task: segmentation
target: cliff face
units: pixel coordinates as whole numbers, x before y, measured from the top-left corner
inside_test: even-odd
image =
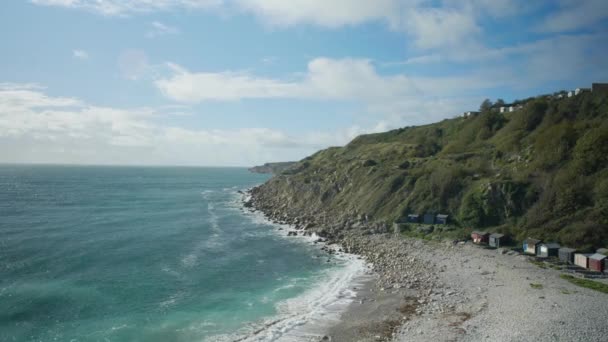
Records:
[[[259,208],[276,218],[307,226],[330,230],[335,234],[364,222],[378,231],[386,231],[396,221],[411,213],[448,213],[455,229],[464,234],[475,228],[489,228],[511,234],[520,239],[530,236],[557,241],[577,247],[588,248],[608,245],[608,98],[602,94],[585,93],[573,98],[559,100],[540,98],[529,101],[521,110],[505,115],[489,111],[473,117],[452,119],[425,126],[404,128],[384,133],[360,136],[344,147],[326,149],[306,158],[253,191],[253,200]]]
[[[278,162],[276,163],[265,163],[265,164],[261,166],[257,166],[250,168],[249,167],[249,171],[254,173],[273,174],[279,174],[293,166],[297,162]]]

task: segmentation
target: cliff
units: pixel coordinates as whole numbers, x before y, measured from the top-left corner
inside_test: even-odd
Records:
[[[256,166],[248,169],[249,171],[254,173],[273,174],[279,174],[294,165],[297,162],[278,162],[274,163],[265,163],[264,165],[260,166]]]
[[[346,146],[329,148],[304,159],[252,191],[254,205],[274,218],[299,225],[329,235],[339,235],[345,230],[364,225],[377,232],[391,230],[392,223],[402,219],[410,213],[442,213],[450,215],[451,225],[443,231],[437,229],[433,234],[464,236],[474,229],[486,229],[506,233],[520,240],[529,236],[558,242],[583,249],[608,245],[608,96],[589,92],[567,99],[540,97],[528,100],[519,111],[501,114],[489,109],[476,116],[455,118],[424,126],[403,128],[384,133],[359,136]]]

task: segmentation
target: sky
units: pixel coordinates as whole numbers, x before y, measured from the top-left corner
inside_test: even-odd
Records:
[[[182,0],[2,0],[0,12],[0,163],[21,163],[129,165],[246,166],[275,161],[299,160],[325,147],[344,145],[360,134],[379,132],[401,127],[431,123],[460,115],[464,111],[477,109],[484,98],[511,100],[608,81],[608,0]]]

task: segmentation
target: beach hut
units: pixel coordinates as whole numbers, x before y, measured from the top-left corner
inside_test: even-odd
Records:
[[[428,213],[424,215],[423,222],[425,224],[434,224],[435,216],[435,215],[431,213]]]
[[[407,222],[412,223],[419,223],[420,221],[420,215],[416,214],[409,214],[407,218]]]
[[[443,225],[447,224],[449,216],[450,215],[438,214],[435,219],[435,223],[437,224],[441,224]]]
[[[559,250],[561,246],[557,243],[541,243],[539,244],[538,245],[537,252],[537,256],[543,258],[554,257],[558,257],[559,253]]]
[[[575,265],[586,269],[589,265],[589,262],[588,257],[592,255],[593,254],[579,253],[575,253],[574,258]]]
[[[560,248],[558,252],[559,258],[562,261],[569,264],[573,264],[574,262],[574,255],[576,252],[576,250],[571,248],[567,248],[563,247],[565,248]]]
[[[489,236],[489,244],[491,247],[500,248],[502,244],[504,244],[505,243],[507,239],[505,235],[504,234],[494,233]]]
[[[486,232],[474,231],[473,231],[471,235],[471,237],[474,243],[477,244],[488,243],[489,238],[490,234]]]
[[[534,255],[538,254],[537,253],[537,246],[543,241],[535,239],[529,238],[523,241],[523,249],[524,253]]]
[[[597,253],[590,255],[588,258],[588,267],[589,269],[594,271],[601,272],[604,270],[604,266],[605,260],[607,257],[602,254]]]

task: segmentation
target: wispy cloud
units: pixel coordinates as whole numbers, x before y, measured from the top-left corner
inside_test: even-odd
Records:
[[[154,38],[162,36],[171,35],[175,35],[180,33],[180,30],[178,28],[164,24],[158,21],[155,21],[150,24],[150,28],[146,34],[147,39],[148,38]]]
[[[301,76],[288,79],[278,79],[259,77],[250,73],[230,71],[218,72],[192,72],[178,65],[169,62],[171,76],[156,80],[155,84],[164,95],[178,102],[193,103],[208,101],[233,101],[247,99],[265,99],[280,98],[326,100],[348,100],[362,102],[369,104],[413,97],[428,96],[442,90],[452,92],[501,84],[500,80],[484,80],[476,74],[465,77],[453,77],[449,76],[433,78],[427,77],[409,77],[403,74],[383,75],[378,73],[375,66],[370,60],[347,58],[343,59],[315,58],[308,63],[307,71]]]
[[[608,1],[602,0],[587,0],[583,1],[569,0],[558,0],[559,10],[553,13],[549,14],[547,18],[541,23],[538,29],[545,32],[560,32],[573,31],[591,27],[597,23],[608,18]]]
[[[367,131],[358,127],[327,133],[319,131],[304,132],[292,135],[280,130],[260,127],[225,129],[198,129],[162,124],[160,118],[176,109],[171,107],[161,108],[119,108],[95,106],[74,98],[54,97],[46,94],[42,87],[26,84],[0,84],[0,159],[7,162],[35,162],[140,164],[235,165],[251,165],[273,159],[291,159],[296,155],[303,157],[322,147],[346,143],[356,135]]]
[[[74,58],[83,60],[89,58],[89,54],[85,51],[80,49],[74,49],[72,52],[72,54]]]
[[[369,22],[383,22],[392,30],[404,32],[411,36],[419,48],[427,49],[458,46],[475,39],[480,31],[478,21],[488,13],[504,16],[514,14],[516,6],[504,0],[493,2],[486,0],[472,0],[462,1],[444,0],[437,6],[426,0],[401,1],[397,0],[335,0],[331,1],[319,0],[229,0],[107,0],[103,1],[93,0],[31,0],[34,4],[87,10],[110,16],[115,15],[123,16],[140,13],[180,9],[197,10],[218,10],[252,14],[268,25],[279,27],[288,27],[298,25],[313,25],[328,28],[336,28],[357,25]],[[177,33],[176,29],[159,22],[155,22],[151,31],[146,34],[150,37]]]
[[[37,5],[52,6],[76,9],[82,9],[98,13],[109,16],[121,16],[137,13],[146,13],[165,10],[169,10],[177,8],[190,9],[199,9],[217,7],[222,5],[225,1],[223,0],[156,0],[152,1],[148,0],[30,0],[30,2]]]

